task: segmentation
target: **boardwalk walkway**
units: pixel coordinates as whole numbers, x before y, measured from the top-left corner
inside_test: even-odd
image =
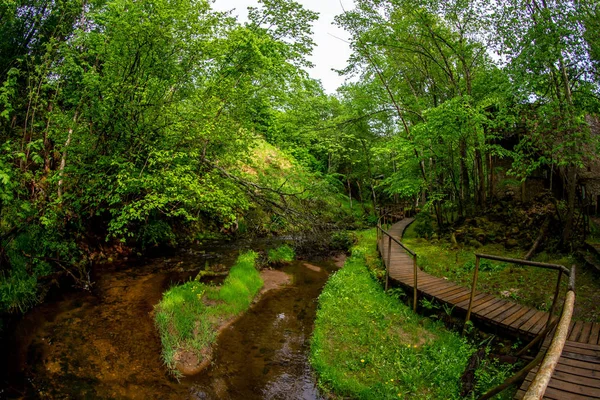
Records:
[[[570,324],[568,340],[557,368],[544,397],[550,399],[569,399],[600,398],[600,323],[595,323],[578,321]],[[512,333],[523,339],[531,340],[545,329],[549,314],[480,292],[475,292],[471,319]],[[470,288],[463,287],[441,278],[435,277],[417,269],[417,285],[419,296],[426,296],[447,304],[455,310],[466,314],[470,298]],[[413,258],[392,240],[390,261],[388,266],[388,240],[384,239],[377,244],[384,261],[389,270],[389,279],[403,286],[412,289],[414,284],[414,275]],[[400,240],[406,227],[412,222],[413,218],[406,218],[391,226],[387,232],[396,239]],[[534,369],[529,374],[517,394],[517,398],[521,398],[538,370]],[[550,343],[544,342],[545,347]]]

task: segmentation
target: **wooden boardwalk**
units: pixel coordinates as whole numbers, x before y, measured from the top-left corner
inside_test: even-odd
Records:
[[[600,323],[576,321],[570,324],[569,337],[558,365],[544,397],[550,399],[567,399],[600,398]],[[504,330],[526,340],[531,340],[545,329],[549,314],[477,291],[474,297],[471,319]],[[470,289],[431,275],[417,269],[417,288],[420,297],[424,296],[435,299],[452,307],[457,311],[466,313],[469,305]],[[400,246],[392,241],[390,261],[388,266],[388,241],[386,237],[378,243],[378,248],[389,271],[390,280],[410,289],[414,287],[414,273],[413,258]],[[396,239],[400,240],[405,229],[414,219],[406,218],[390,227],[387,232]],[[518,399],[522,398],[537,371],[537,367],[529,373],[517,395]],[[548,340],[544,344],[543,351],[548,345]]]
[[[568,340],[565,345],[560,359],[544,395],[544,399],[562,400],[567,399],[600,399],[600,345],[592,345]],[[516,394],[515,399],[521,400],[538,371],[538,366],[530,371]],[[549,336],[542,348],[543,350],[547,349],[551,338]]]

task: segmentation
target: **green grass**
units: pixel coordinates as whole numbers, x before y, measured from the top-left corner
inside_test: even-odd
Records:
[[[276,248],[268,250],[268,263],[280,263],[289,262],[293,261],[295,257],[295,253],[294,249],[290,246],[285,244]]]
[[[155,322],[160,334],[163,351],[163,359],[165,363],[172,371],[175,367],[175,355],[181,351],[192,351],[202,359],[203,350],[212,345],[216,339],[218,326],[225,321],[247,309],[263,284],[259,271],[255,268],[256,252],[249,251],[240,255],[222,286],[218,287],[204,284],[194,280],[178,286],[173,287],[163,294],[163,298],[155,308]]]
[[[321,388],[338,396],[362,399],[390,399],[407,398],[430,399],[449,399],[460,398],[460,378],[471,355],[475,348],[458,335],[445,329],[442,324],[419,316],[394,296],[386,294],[372,272],[379,262],[375,245],[375,230],[357,234],[358,241],[344,267],[330,278],[319,298],[319,304],[311,346],[311,363],[317,374]],[[488,365],[491,369],[478,371],[478,376],[485,377],[477,389],[481,392],[500,383],[508,374],[507,369]]]
[[[552,303],[558,272],[534,267],[525,267],[482,259],[477,286],[478,290],[547,312]],[[524,254],[523,250],[515,249],[506,249],[503,244],[491,243],[478,248],[465,247],[454,250],[449,242],[441,241],[430,241],[417,237],[414,224],[407,227],[402,242],[418,254],[418,267],[435,276],[444,277],[466,287],[471,287],[476,252],[513,258],[522,258]],[[597,289],[600,285],[600,275],[580,264],[574,256],[541,252],[535,255],[532,260],[563,265],[569,268],[576,263],[577,293],[577,307],[573,318],[588,321],[600,321],[600,305],[597,300]],[[563,276],[561,295],[566,291],[567,279]]]

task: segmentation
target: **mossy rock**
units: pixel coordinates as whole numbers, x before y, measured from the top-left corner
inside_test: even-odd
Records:
[[[478,240],[473,239],[469,241],[469,246],[473,247],[474,248],[479,248],[483,246]]]

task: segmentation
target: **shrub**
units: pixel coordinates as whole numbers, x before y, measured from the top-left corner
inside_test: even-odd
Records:
[[[343,251],[345,252],[349,252],[351,248],[356,242],[356,236],[354,233],[346,231],[337,231],[332,234],[329,247],[333,250]]]
[[[488,271],[495,272],[503,270],[507,265],[506,263],[494,263],[490,260],[486,259],[480,259],[480,263],[479,268],[480,271]],[[470,260],[465,263],[463,268],[467,271],[473,271],[475,267],[475,260]]]
[[[294,249],[290,246],[286,244],[282,245],[277,248],[268,250],[268,263],[284,263],[293,261],[295,257],[295,253]]]
[[[429,238],[433,235],[434,231],[433,224],[433,219],[430,213],[425,212],[421,212],[416,216],[414,224],[415,224],[415,231],[418,236],[422,238]]]

